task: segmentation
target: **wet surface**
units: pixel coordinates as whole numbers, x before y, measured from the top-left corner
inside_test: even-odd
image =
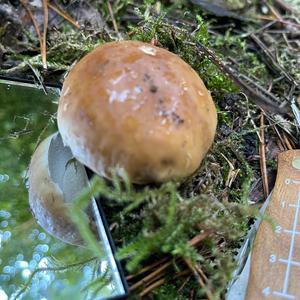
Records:
[[[16,295],[27,282],[33,272],[38,268],[46,268],[46,271],[36,273],[27,292],[23,294],[24,299],[61,299],[72,296],[72,299],[95,299],[95,289],[85,287],[107,269],[107,262],[93,259],[92,253],[87,248],[68,245],[58,240],[46,233],[35,221],[30,211],[28,203],[28,191],[26,185],[27,170],[31,156],[39,142],[57,130],[55,112],[56,114],[59,89],[48,89],[47,95],[40,89],[28,86],[12,85],[0,81],[0,151],[1,155],[0,162],[0,299],[7,299]],[[108,280],[104,288],[97,295],[102,297],[114,294],[114,285]]]

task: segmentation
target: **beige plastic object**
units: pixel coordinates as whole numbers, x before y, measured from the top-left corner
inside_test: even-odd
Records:
[[[64,147],[61,138],[59,134],[54,134],[45,139],[38,147],[32,157],[29,169],[29,202],[32,213],[39,225],[45,229],[48,233],[61,240],[67,243],[78,245],[83,245],[83,241],[76,228],[68,216],[68,207],[77,195],[87,184],[85,169],[79,162],[73,159],[73,155],[68,147]],[[91,211],[89,206],[87,213],[91,222],[91,229],[96,232]]]
[[[268,299],[300,299],[300,290],[299,286],[300,274],[300,196],[300,150],[289,150],[278,155],[278,169],[276,181],[269,204],[266,210],[266,214],[270,217],[275,224],[274,229],[266,219],[262,221],[258,230],[254,243],[251,258],[250,276],[245,300]]]
[[[134,41],[119,41],[105,44],[95,49],[74,66],[65,80],[58,108],[58,127],[65,144],[69,146],[77,159],[100,175],[110,178],[112,168],[119,170],[125,170],[133,182],[141,184],[153,182],[162,182],[183,178],[193,173],[198,167],[213,142],[217,121],[216,110],[210,94],[200,78],[194,70],[178,56],[164,49],[145,43]]]

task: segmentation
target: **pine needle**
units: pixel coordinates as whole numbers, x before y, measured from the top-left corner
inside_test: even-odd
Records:
[[[48,25],[48,0],[43,0],[44,19],[43,35],[42,42],[41,52],[42,60],[43,65],[44,69],[47,69],[46,49],[46,40]]]
[[[52,4],[48,3],[48,7],[54,11],[66,20],[73,25],[78,29],[82,28],[81,27],[81,25],[69,15],[60,8]]]

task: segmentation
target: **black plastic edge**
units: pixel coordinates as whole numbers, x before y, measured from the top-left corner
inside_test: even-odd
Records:
[[[108,223],[105,216],[101,203],[99,199],[96,199],[96,203],[106,232],[112,251],[116,262],[125,291],[126,294],[121,296],[117,296],[110,298],[107,299],[109,300],[122,299],[127,299],[127,298],[129,295],[129,290],[128,286],[124,273],[123,269],[120,262],[116,257],[116,249],[111,233],[109,229]]]
[[[25,83],[29,84],[38,85],[36,84],[40,85],[40,83],[36,80],[25,79],[23,78],[11,76],[1,75],[0,73],[0,79],[5,80],[17,82],[21,83]],[[53,83],[49,83],[45,82],[44,85],[44,86],[48,87],[61,89],[62,88],[62,84],[58,83],[54,84]]]

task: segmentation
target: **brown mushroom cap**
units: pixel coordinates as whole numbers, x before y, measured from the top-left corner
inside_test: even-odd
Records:
[[[69,146],[77,159],[100,175],[110,178],[112,168],[124,169],[134,183],[162,182],[185,177],[193,173],[198,167],[213,142],[217,121],[216,110],[210,94],[196,72],[178,56],[164,49],[153,46],[149,44],[136,41],[119,41],[105,44],[95,49],[74,66],[66,78],[63,87],[58,110],[58,127],[65,144]]]

